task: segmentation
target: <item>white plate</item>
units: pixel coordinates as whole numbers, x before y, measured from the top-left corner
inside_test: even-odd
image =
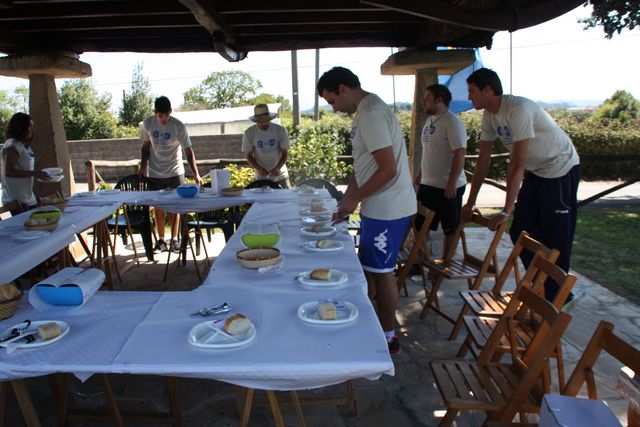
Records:
[[[317,215],[317,217],[323,217],[328,219],[322,220],[318,220],[317,221],[316,216],[306,216],[301,218],[301,222],[306,225],[323,225],[331,223],[331,216],[327,215]]]
[[[38,178],[39,183],[40,182],[49,183],[56,183],[61,181],[64,179],[64,175],[49,175],[49,178],[47,179],[42,179]]]
[[[342,250],[344,246],[343,242],[332,240],[333,246],[326,248],[320,248],[316,246],[317,241],[309,241],[304,243],[303,246],[306,249],[313,252],[330,252]]]
[[[336,319],[334,320],[324,320],[320,319],[317,310],[321,301],[313,301],[302,304],[297,311],[297,315],[302,321],[314,324],[329,325],[334,325],[348,323],[353,321],[358,317],[359,312],[356,306],[349,302],[332,300],[332,302],[337,303],[338,307]]]
[[[50,234],[50,231],[34,230],[25,230],[12,235],[14,240],[23,241],[28,241],[41,238]]]
[[[219,333],[210,326],[215,321],[207,321],[195,325],[189,332],[187,339],[190,344],[196,347],[207,348],[231,348],[241,346],[249,343],[256,337],[256,329],[252,323],[251,327],[248,332],[243,335],[234,336],[239,340],[235,341]],[[221,326],[215,325],[222,330],[224,323],[222,322],[218,322]]]
[[[45,168],[41,170],[51,176],[59,175],[63,174],[63,169],[58,167],[54,167],[50,168]]]
[[[331,216],[333,212],[327,209],[323,209],[325,210],[319,211],[303,210],[298,213],[303,217],[324,216]]]
[[[310,237],[328,237],[334,235],[336,232],[336,228],[332,226],[323,226],[324,231],[319,232],[313,231],[311,231],[311,226],[306,226],[308,227],[303,227],[301,230],[302,235]]]
[[[334,287],[342,285],[347,283],[348,279],[347,274],[339,270],[331,269],[330,280],[319,280],[310,278],[311,271],[302,272],[298,275],[297,280],[302,284],[310,287],[317,288],[321,288]]]
[[[102,189],[104,190],[100,190],[96,193],[99,195],[110,195],[119,193],[122,191],[119,189]]]
[[[156,191],[161,195],[166,195],[171,194],[175,191],[172,189],[163,189]]]
[[[80,197],[92,197],[96,195],[96,192],[94,191],[88,191],[86,192],[80,192],[75,194],[75,196]]]
[[[274,191],[274,189],[270,187],[264,187],[262,188],[254,188],[249,191],[251,191],[255,193],[269,193]]]
[[[28,343],[27,342],[21,343],[17,343],[16,349],[23,348],[34,348],[49,345],[63,338],[70,330],[70,326],[64,321],[59,321],[46,320],[42,321],[33,321],[25,332],[26,333],[35,331],[39,325],[55,322],[61,330],[61,335],[46,341],[43,341],[38,334],[34,335],[35,341]],[[24,323],[17,324],[3,331],[0,337],[8,336],[13,329],[24,324]],[[0,343],[0,347],[7,347],[8,344]]]

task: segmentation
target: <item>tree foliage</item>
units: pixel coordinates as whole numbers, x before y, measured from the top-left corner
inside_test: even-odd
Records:
[[[22,112],[29,113],[29,92],[28,87],[24,85],[20,85],[11,92],[2,90],[0,90],[0,139],[3,138],[6,125],[13,114],[17,112]]]
[[[622,127],[633,125],[637,125],[640,117],[640,101],[634,98],[632,94],[623,90],[617,90],[612,96],[604,101],[595,111],[593,115],[593,119],[602,124],[617,124]]]
[[[591,28],[601,25],[605,33],[605,37],[610,39],[614,34],[619,33],[626,28],[630,30],[640,26],[640,1],[636,0],[589,0],[589,4],[593,5],[591,16],[580,21],[585,24],[585,28]]]
[[[111,102],[111,95],[107,93],[98,94],[91,79],[73,79],[65,82],[60,89],[58,95],[62,120],[67,139],[74,140],[111,138],[116,136],[117,122],[113,114],[109,111]]]
[[[249,105],[266,104],[281,103],[281,110],[291,111],[291,106],[289,100],[285,97],[281,95],[275,95],[268,93],[263,92],[256,96],[246,101],[243,105]]]
[[[150,85],[148,80],[143,74],[143,63],[137,63],[133,71],[132,76],[131,91],[123,93],[122,105],[119,110],[118,119],[122,125],[138,127],[136,126],[148,116],[153,115],[153,99],[150,93]]]
[[[204,79],[202,83],[195,87],[191,88],[184,93],[184,103],[182,107],[185,110],[213,109],[220,108],[226,108],[247,105],[248,101],[263,87],[259,80],[253,78],[249,73],[241,71],[223,71],[221,72],[214,72]]]

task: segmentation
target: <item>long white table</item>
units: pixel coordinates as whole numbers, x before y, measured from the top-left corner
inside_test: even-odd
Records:
[[[393,375],[394,369],[381,328],[366,294],[365,280],[350,239],[344,230],[335,237],[345,244],[343,251],[324,253],[307,253],[300,247],[304,239],[300,236],[299,203],[276,204],[255,204],[243,220],[278,218],[282,223],[280,248],[286,258],[283,270],[261,273],[243,268],[233,259],[240,246],[241,228],[225,247],[202,286],[193,292],[142,293],[120,292],[99,292],[81,309],[67,314],[38,312],[26,305],[26,298],[14,317],[0,322],[0,328],[4,329],[27,318],[34,320],[54,319],[67,321],[71,328],[68,335],[52,345],[35,349],[14,351],[11,355],[0,349],[0,381],[44,375],[55,372],[72,372],[82,380],[95,373],[155,374],[215,379],[247,387],[272,390],[292,390],[319,387],[364,377],[374,379],[384,374]],[[235,310],[249,316],[257,329],[256,340],[245,346],[227,350],[195,348],[187,342],[187,334],[194,325],[209,318],[188,316],[202,307],[221,303],[228,302]],[[328,297],[343,299],[357,305],[360,316],[351,323],[340,326],[309,325],[296,318],[296,310],[301,303]],[[348,273],[349,285],[341,290],[309,290],[298,285],[294,279],[298,272],[328,266]]]

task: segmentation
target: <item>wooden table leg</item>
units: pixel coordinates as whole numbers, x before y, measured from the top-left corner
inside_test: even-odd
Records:
[[[177,382],[177,377],[171,376],[167,378],[167,393],[169,402],[170,410],[173,420],[173,425],[176,427],[180,427],[183,425],[182,418],[181,407],[179,397],[178,387]]]
[[[305,422],[304,418],[299,399],[298,400],[297,392],[293,390],[289,393],[291,393],[292,402],[293,402],[296,413],[298,419],[298,423],[300,427],[305,427]]]
[[[66,427],[67,425],[68,398],[69,378],[69,374],[62,373],[56,374],[49,375],[49,379],[54,399],[56,401],[57,411],[57,425],[60,427]]]
[[[254,392],[255,390],[251,388],[246,389],[246,393],[243,393],[242,388],[238,387],[236,390],[237,394],[237,397],[243,395],[244,399],[239,399],[242,403],[242,409],[240,415],[240,427],[247,427],[249,420],[251,412],[252,405]]]
[[[41,424],[34,406],[24,382],[21,380],[12,380],[10,383],[22,412],[25,422],[28,427],[41,427]]]
[[[113,420],[114,425],[120,427],[124,427],[124,423],[121,414],[114,397],[112,389],[110,383],[106,374],[98,374],[103,390],[104,390],[108,408]]]
[[[267,398],[273,414],[274,421],[277,427],[283,427],[285,426],[280,409],[274,390],[266,390]]]
[[[5,417],[7,392],[6,391],[6,385],[4,382],[0,382],[0,427],[4,427],[4,421]]]

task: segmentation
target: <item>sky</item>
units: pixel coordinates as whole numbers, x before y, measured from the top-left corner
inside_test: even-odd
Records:
[[[546,23],[511,33],[505,32],[495,33],[492,49],[480,49],[481,59],[486,67],[494,69],[501,77],[505,92],[547,102],[574,100],[603,101],[619,89],[625,89],[640,99],[640,80],[637,73],[637,53],[640,42],[640,30],[625,30],[611,40],[606,39],[601,28],[583,30],[583,24],[577,23],[578,17],[588,17],[591,9],[582,7]],[[161,54],[121,53],[84,53],[79,58],[92,66],[94,84],[99,93],[108,92],[112,94],[112,111],[117,111],[124,91],[130,91],[132,73],[137,63],[142,62],[144,75],[148,78],[153,96],[165,95],[171,99],[175,110],[182,102],[184,92],[200,83],[213,71],[239,70],[248,72],[263,84],[262,91],[292,99],[291,66],[291,51],[278,52],[250,52],[246,60],[231,64],[215,53]],[[392,52],[391,48],[371,48],[343,49],[321,49],[320,54],[320,74],[338,64],[349,68],[359,76],[363,88],[380,96],[387,102],[413,102],[414,76],[381,76],[380,66]],[[315,92],[315,50],[297,51],[300,108],[304,110],[313,107]],[[0,90],[13,90],[18,86],[28,84],[26,80],[0,76]],[[55,82],[59,88],[65,80],[60,79]],[[320,105],[327,104],[320,98]]]

